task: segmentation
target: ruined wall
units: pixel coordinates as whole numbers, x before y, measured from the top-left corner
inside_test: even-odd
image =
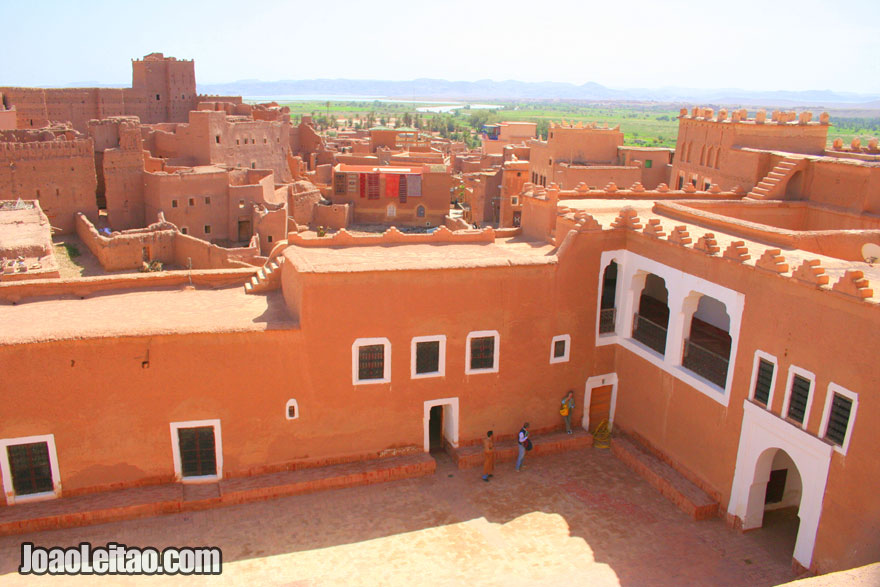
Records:
[[[142,229],[124,233],[115,233],[109,237],[99,234],[92,223],[82,214],[78,214],[76,221],[76,233],[89,250],[98,259],[104,271],[115,271],[127,269],[139,269],[145,261],[157,260],[167,265],[174,262],[175,237],[177,233],[173,226],[159,225],[146,229]]]
[[[108,217],[109,225],[115,230],[123,230],[145,226],[144,205],[144,153],[140,130],[137,120],[133,118],[112,118],[90,123],[90,133],[95,142],[96,160],[98,165],[99,195],[103,195]]]
[[[188,234],[209,240],[230,238],[228,218],[229,199],[228,190],[228,175],[227,170],[213,167],[202,167],[170,173],[144,173],[144,213],[147,218],[156,217],[162,211],[166,219]]]

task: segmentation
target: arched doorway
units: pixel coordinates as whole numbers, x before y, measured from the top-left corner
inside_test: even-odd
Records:
[[[798,170],[791,178],[786,185],[785,194],[785,200],[800,200],[804,199],[803,192],[803,171]]]
[[[759,529],[772,524],[778,525],[779,536],[796,534],[792,558],[805,568],[810,568],[816,539],[833,448],[822,440],[806,433],[754,403],[745,401],[743,419],[728,513],[745,530]],[[787,548],[790,544],[781,539],[772,542],[774,548]],[[797,525],[795,529],[791,510],[773,513],[777,511],[796,507]],[[786,469],[784,481],[781,474],[772,472]]]
[[[754,490],[759,498],[763,485],[763,504],[757,504],[753,513],[754,528],[760,528],[760,533],[756,536],[770,552],[785,560],[793,557],[800,523],[799,512],[803,490],[803,484],[800,473],[793,459],[783,449],[771,448],[764,451],[756,465]],[[759,524],[757,518],[759,514],[761,518]]]
[[[682,361],[683,366],[722,388],[726,387],[731,348],[730,319],[725,304],[714,298],[706,295],[700,295],[691,318],[690,330],[684,342]]]
[[[645,275],[644,286],[640,292],[638,311],[634,316],[632,338],[640,342],[661,355],[665,353],[669,318],[668,293],[664,279],[652,273]]]

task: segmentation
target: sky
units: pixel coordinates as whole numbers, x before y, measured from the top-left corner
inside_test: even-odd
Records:
[[[880,95],[880,0],[782,0],[695,3],[677,0],[632,0],[600,3],[587,0],[446,0],[431,3],[417,0],[351,1],[214,0],[205,2],[154,0],[148,3],[125,0],[0,0],[0,33],[5,51],[0,61],[0,86],[63,86],[76,82],[131,84],[130,60],[154,52],[195,61],[197,82],[212,83],[252,79],[268,81],[325,78],[405,80],[425,78],[472,81],[481,79],[582,83],[595,82],[611,88],[738,88],[757,91],[822,90]]]

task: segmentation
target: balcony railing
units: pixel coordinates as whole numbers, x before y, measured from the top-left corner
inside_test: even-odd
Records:
[[[724,389],[726,382],[729,362],[729,358],[723,356],[693,342],[689,339],[685,339],[684,351],[681,365]]]
[[[616,308],[609,308],[607,309],[600,309],[599,322],[599,334],[609,333],[613,333],[615,330]]]
[[[667,328],[663,326],[645,318],[637,313],[634,313],[632,338],[644,344],[650,348],[661,354],[665,353],[666,340],[667,336]]]

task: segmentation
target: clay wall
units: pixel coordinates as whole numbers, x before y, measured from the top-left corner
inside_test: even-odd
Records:
[[[669,149],[656,149],[619,147],[620,164],[626,166],[641,166],[641,184],[647,189],[654,189],[661,183],[669,184],[670,163],[674,152]]]
[[[499,227],[514,227],[514,213],[519,212],[521,217],[523,204],[519,195],[524,185],[529,179],[529,169],[527,161],[511,161],[504,165],[501,178],[500,201],[500,212]],[[512,196],[517,196],[516,205],[512,200]]]
[[[348,227],[353,221],[353,206],[346,203],[336,203],[329,205],[315,205],[313,210],[313,224],[316,226],[322,226],[329,229],[340,229]]]
[[[166,58],[160,53],[147,56],[142,60],[132,61],[132,88],[146,97],[146,109],[142,123],[149,124],[164,122],[186,122],[188,113],[195,109],[199,100],[196,94],[196,85],[193,61]]]
[[[785,377],[791,365],[816,373],[816,379],[805,434],[819,436],[828,385],[833,382],[859,394],[859,410],[847,456],[833,452],[813,561],[823,571],[863,564],[877,554],[851,549],[851,544],[875,544],[868,529],[880,522],[880,502],[870,496],[864,480],[880,474],[880,465],[871,455],[870,443],[876,443],[880,414],[874,407],[862,410],[876,381],[876,372],[852,369],[851,365],[872,361],[870,345],[852,344],[852,340],[870,340],[880,309],[877,305],[778,275],[736,262],[728,262],[685,247],[627,231],[626,250],[746,295],[728,407],[722,405],[624,348],[618,348],[614,367],[619,378],[615,427],[636,432],[718,496],[725,510],[730,496],[742,425],[743,403],[749,395],[756,349],[777,357],[778,378],[770,411],[778,417],[786,394]],[[802,342],[821,339],[821,346]],[[859,502],[859,508],[845,506]]]
[[[15,130],[17,127],[17,113],[15,107],[9,109],[5,109],[2,104],[2,95],[0,95],[0,131],[5,130]]]
[[[603,189],[608,183],[612,182],[619,186],[630,186],[636,182],[640,182],[643,176],[642,168],[637,166],[573,166],[563,163],[555,166],[553,181],[564,188],[573,188],[582,182],[592,188]],[[533,175],[530,180],[536,179]],[[549,185],[550,176],[547,180]]]
[[[197,168],[197,171],[189,170],[171,173],[144,173],[144,213],[147,218],[156,217],[159,212],[163,212],[166,219],[188,234],[208,240],[230,239],[228,217],[229,195],[227,170],[218,168]],[[210,227],[210,232],[206,232],[206,225]]]
[[[49,121],[46,100],[45,90],[36,88],[0,87],[0,93],[3,97],[3,103],[7,109],[14,106],[17,118],[17,128],[21,129],[32,128],[41,128],[48,125]]]
[[[114,230],[123,230],[145,226],[144,205],[144,174],[145,166],[143,144],[137,119],[131,117],[90,121],[89,131],[95,143],[96,163],[98,174],[98,198],[103,197],[109,224]]]
[[[175,238],[177,233],[173,226],[159,227],[152,229],[142,229],[127,233],[115,233],[109,237],[100,235],[91,222],[81,214],[77,214],[76,233],[89,250],[98,259],[104,271],[114,271],[140,268],[144,261],[158,260],[167,265],[174,261]]]
[[[92,139],[58,140],[41,140],[29,142],[19,142],[14,139],[0,143],[0,199],[39,199],[41,207],[52,225],[60,233],[72,233],[75,229],[75,214],[80,211],[93,219],[97,219],[95,159]]]

